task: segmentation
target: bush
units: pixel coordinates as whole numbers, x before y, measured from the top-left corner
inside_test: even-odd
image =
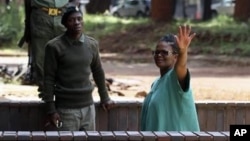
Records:
[[[11,1],[9,7],[6,6],[1,4],[0,7],[1,11],[0,12],[1,15],[0,20],[0,47],[2,47],[10,45],[15,43],[16,45],[17,40],[22,36],[24,16],[23,14],[24,10],[23,5],[22,5],[16,1]]]
[[[194,48],[193,50],[196,50],[197,53],[203,53],[222,54],[229,55],[246,56],[250,56],[250,46],[249,48],[250,40],[249,34],[250,30],[250,27],[248,23],[238,23],[234,21],[232,17],[224,16],[220,16],[208,22],[202,22],[194,25],[197,36]]]
[[[107,51],[125,51],[125,49],[129,49],[133,51],[137,48],[140,50],[151,50],[154,46],[155,42],[163,35],[166,33],[177,33],[177,26],[183,24],[189,24],[193,27],[193,31],[197,33],[197,35],[191,47],[191,53],[198,54],[222,54],[227,55],[250,56],[250,35],[249,37],[250,30],[249,23],[238,23],[234,21],[232,17],[224,16],[218,16],[210,21],[202,22],[187,20],[177,20],[170,23],[156,23],[150,20],[150,18],[119,18],[108,15],[99,15],[85,14],[84,19],[84,29],[86,33],[101,41],[102,48]],[[17,1],[11,1],[11,10],[2,10],[0,20],[0,43],[0,47],[12,46],[16,49],[18,48],[16,44],[23,34],[24,24],[24,11],[23,5],[18,4]],[[4,5],[0,5],[0,9],[4,9]]]

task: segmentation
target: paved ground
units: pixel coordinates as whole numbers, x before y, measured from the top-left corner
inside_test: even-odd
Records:
[[[250,62],[248,58],[230,58],[222,56],[189,56],[189,66],[192,77],[192,82],[191,80],[195,98],[197,100],[238,100],[243,101],[250,100],[250,90],[249,86],[250,82]],[[158,70],[153,63],[150,56],[136,56],[109,54],[102,54],[103,61],[103,65],[107,78],[113,78],[116,82],[110,87],[114,92],[110,94],[113,99],[137,99],[141,100],[144,98],[136,98],[135,95],[139,92],[148,92],[152,82],[158,74]],[[1,100],[39,100],[37,97],[36,86],[29,86],[9,84],[2,84],[0,86],[0,96]],[[6,63],[9,64],[27,63],[27,57],[0,57],[0,64]],[[98,97],[95,91],[94,96],[97,101]],[[132,60],[138,60],[141,63],[137,63]],[[123,96],[118,96],[123,94]]]

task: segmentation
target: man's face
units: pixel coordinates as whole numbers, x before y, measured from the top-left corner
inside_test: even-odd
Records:
[[[66,21],[65,25],[67,29],[69,32],[77,34],[77,33],[81,33],[83,29],[82,30],[83,26],[83,21],[82,14],[79,12],[75,12],[71,14],[70,14]]]

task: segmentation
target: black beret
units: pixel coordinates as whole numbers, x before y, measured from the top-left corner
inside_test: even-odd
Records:
[[[76,6],[69,6],[71,7],[67,7],[66,10],[63,15],[61,20],[61,24],[63,24],[63,26],[66,22],[69,16],[73,13],[78,12],[82,14],[82,13],[78,7]]]

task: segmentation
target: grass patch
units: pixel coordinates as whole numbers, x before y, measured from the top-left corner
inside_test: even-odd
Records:
[[[149,19],[143,18],[137,18],[139,19],[131,18],[118,18],[113,16],[105,15],[98,15],[86,14],[86,16],[84,18],[84,25],[85,33],[86,33],[97,38],[113,34],[117,32],[123,32],[130,28],[133,28],[134,26],[141,25],[145,24],[149,22]]]
[[[177,26],[184,24],[188,24],[192,26],[193,30],[197,35],[192,44],[191,48],[191,52],[195,54],[220,54],[227,55],[250,56],[250,49],[249,45],[250,41],[250,36],[248,36],[250,30],[249,23],[238,23],[234,21],[232,17],[224,16],[219,16],[209,21],[203,22],[188,20],[175,20],[170,23],[156,23],[150,20],[150,18],[119,18],[108,15],[100,15],[85,14],[84,19],[84,29],[85,33],[94,37],[99,40],[102,45],[105,46],[105,50],[109,50],[109,47],[111,47],[110,51],[118,52],[119,51],[124,51],[125,49],[134,50],[137,48],[140,50],[144,49],[145,50],[154,48],[156,41],[162,36],[167,33],[177,33]],[[15,18],[5,17],[0,19],[1,21],[8,19],[8,26],[4,25],[0,25],[0,31],[0,37],[9,37],[6,35],[17,35],[10,40],[10,41],[0,45],[1,50],[14,51],[22,51],[24,52],[28,49],[25,47],[21,49],[17,47],[17,43],[20,38],[23,31],[23,10],[21,7],[19,10],[19,22],[13,22]],[[1,32],[1,31],[6,30],[9,32]],[[7,16],[13,16],[13,13]],[[9,34],[13,32],[16,34]],[[114,48],[120,48],[118,49],[111,49]],[[13,31],[11,30],[16,29]]]
[[[22,13],[24,9],[22,5],[21,7],[18,3],[18,2],[15,1],[10,3],[10,7],[8,8],[4,5],[0,5],[0,15],[1,13],[0,20],[0,47],[3,46],[8,46],[15,43],[16,40],[22,36],[22,32],[21,32],[23,28],[24,16]]]

